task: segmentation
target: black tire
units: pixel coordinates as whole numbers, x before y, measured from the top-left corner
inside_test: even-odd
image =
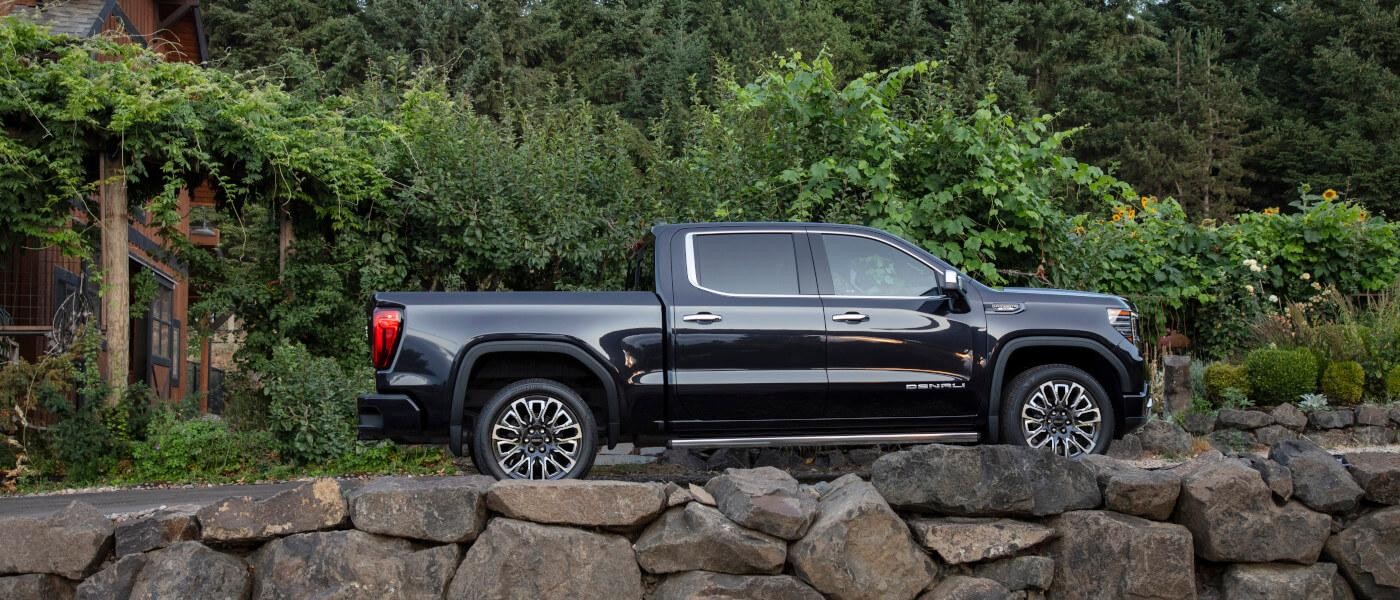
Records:
[[[1002,401],[1001,424],[1002,442],[1014,445],[1041,447],[1048,446],[1058,454],[1069,456],[1104,453],[1113,439],[1116,421],[1113,405],[1102,385],[1088,373],[1076,367],[1062,364],[1051,364],[1032,368],[1016,376],[1007,387]],[[1065,404],[1079,403],[1081,397],[1097,410],[1098,420],[1093,429],[1092,444],[1083,435],[1092,416],[1089,412],[1066,410]],[[1038,403],[1055,409],[1048,413],[1037,409]],[[1080,422],[1074,423],[1075,412],[1080,412]],[[1047,418],[1040,420],[1034,418],[1042,415]]]
[[[567,479],[584,477],[591,468],[598,445],[596,424],[591,410],[576,391],[561,383],[550,379],[532,378],[514,382],[501,389],[486,402],[474,424],[471,445],[473,461],[480,472],[501,479]],[[559,414],[565,414],[573,424],[556,427],[560,422]],[[510,439],[514,431],[521,434],[513,446]],[[500,440],[493,436],[493,429],[502,433]],[[523,419],[537,413],[539,420]],[[577,437],[577,441],[561,441]],[[573,463],[564,462],[572,456]]]

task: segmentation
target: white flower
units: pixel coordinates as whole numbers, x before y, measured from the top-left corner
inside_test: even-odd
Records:
[[[1322,287],[1319,282],[1313,282],[1311,285],[1312,288],[1316,290],[1320,290],[1323,288]]]
[[[1257,266],[1257,260],[1253,259],[1246,259],[1242,262],[1244,266],[1252,267]]]
[[[1248,293],[1253,294],[1255,293],[1255,289],[1253,285],[1245,285],[1245,289],[1246,289]]]
[[[1249,267],[1250,271],[1257,273],[1263,271],[1263,268],[1257,264],[1251,264]]]
[[[1269,302],[1273,303],[1277,303],[1279,299],[1276,295],[1272,294],[1270,294],[1268,298]]]
[[[1300,275],[1300,279],[1304,281],[1308,281],[1312,278],[1311,277],[1310,273],[1305,272]]]

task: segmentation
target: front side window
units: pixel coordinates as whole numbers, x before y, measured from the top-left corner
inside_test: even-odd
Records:
[[[797,256],[792,234],[785,233],[736,233],[695,235],[692,239],[697,282],[701,287],[717,292],[733,294],[799,295]]]
[[[159,285],[150,312],[150,350],[151,358],[158,364],[173,366],[175,358],[176,341],[178,330],[173,313],[174,296],[172,288]]]
[[[938,293],[938,274],[929,266],[899,249],[880,241],[863,237],[824,233],[822,239],[829,265],[834,294],[842,296],[885,296],[920,297]]]

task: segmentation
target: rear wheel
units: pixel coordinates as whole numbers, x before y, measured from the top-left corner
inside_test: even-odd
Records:
[[[1048,449],[1062,456],[1072,457],[1105,452],[1113,436],[1115,422],[1113,408],[1102,385],[1085,371],[1069,365],[1056,364],[1035,367],[1017,375],[1007,388],[1002,407],[1002,439],[1011,444]]]
[[[547,379],[525,379],[506,386],[487,401],[475,423],[472,442],[472,457],[479,471],[501,479],[520,479],[543,480],[584,477],[591,467],[597,448],[596,427],[592,412],[576,391],[561,383]]]

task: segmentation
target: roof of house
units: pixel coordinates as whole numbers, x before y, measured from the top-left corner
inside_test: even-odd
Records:
[[[106,18],[111,12],[112,0],[50,0],[38,6],[16,6],[13,14],[26,16],[41,24],[49,26],[54,33],[86,37],[96,34],[101,28]]]

